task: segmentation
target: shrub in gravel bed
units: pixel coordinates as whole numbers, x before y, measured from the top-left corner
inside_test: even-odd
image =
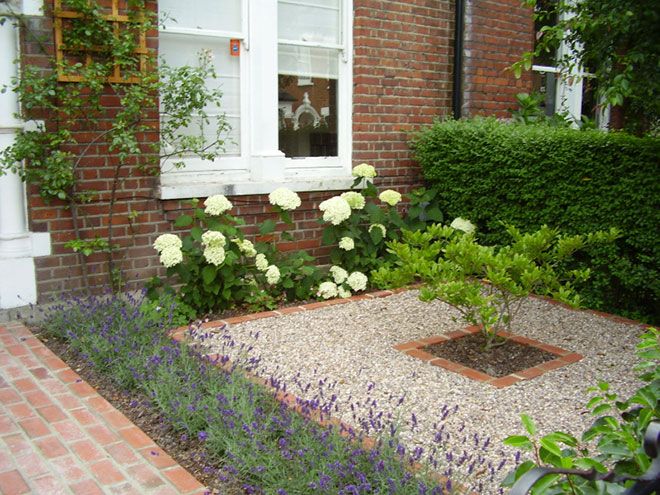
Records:
[[[219,478],[239,480],[245,493],[282,495],[311,493],[356,494],[362,493],[421,494],[452,493],[452,481],[445,480],[439,483],[430,468],[440,469],[439,460],[446,455],[440,450],[432,453],[429,464],[412,474],[411,467],[421,460],[424,453],[420,447],[409,452],[400,442],[397,429],[390,420],[374,410],[362,421],[374,442],[372,448],[363,448],[365,434],[340,425],[322,426],[311,418],[324,418],[335,406],[336,394],[325,399],[301,400],[297,403],[303,414],[295,412],[275,399],[273,392],[253,382],[238,368],[223,369],[186,345],[174,342],[167,336],[168,318],[167,312],[145,311],[141,300],[110,297],[73,300],[51,310],[43,325],[47,334],[64,340],[96,370],[105,374],[123,388],[145,392],[165,419],[185,436],[194,436],[205,442],[209,458],[216,462]],[[466,451],[463,456],[446,456],[445,473],[452,475],[452,465],[495,471],[493,466],[480,466],[485,463]],[[285,386],[273,380],[274,390],[286,390]],[[443,435],[440,427],[436,444],[442,445]],[[222,364],[227,358],[218,357]]]

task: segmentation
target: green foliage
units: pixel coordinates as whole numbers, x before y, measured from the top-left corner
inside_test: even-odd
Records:
[[[576,73],[582,68],[592,74],[597,88],[597,96],[609,104],[624,107],[626,115],[626,128],[633,131],[640,132],[656,129],[660,118],[660,101],[657,96],[660,89],[660,68],[658,56],[660,52],[660,35],[657,28],[660,17],[656,3],[651,0],[560,0],[556,1],[524,0],[525,5],[533,7],[536,20],[559,19],[554,23],[545,23],[537,40],[535,51],[525,54],[521,60],[513,65],[514,72],[519,77],[522,71],[530,69],[534,58],[547,53],[556,54],[562,40],[570,47],[555,61],[563,77]]]
[[[545,224],[571,234],[616,228],[623,234],[615,245],[601,245],[588,247],[566,269],[582,269],[588,266],[592,269],[589,281],[576,286],[588,307],[657,321],[660,292],[660,276],[658,266],[660,251],[657,241],[657,227],[660,222],[660,184],[657,180],[660,143],[658,138],[639,138],[621,133],[606,133],[542,126],[522,126],[505,124],[492,119],[479,119],[472,121],[450,121],[438,123],[415,136],[412,145],[425,177],[438,192],[437,204],[447,217],[463,216],[479,226],[478,238],[485,244],[494,245],[507,241],[500,228],[501,222],[516,225],[528,232]]]
[[[322,233],[322,244],[331,246],[330,259],[333,265],[341,266],[349,272],[358,271],[367,273],[381,265],[382,259],[386,254],[386,241],[397,239],[399,230],[404,226],[403,220],[396,206],[391,206],[378,199],[378,191],[372,182],[367,182],[365,187],[359,192],[354,189],[360,182],[358,177],[351,191],[361,195],[364,199],[364,208],[352,208],[350,217],[338,225],[327,224]],[[342,249],[340,242],[343,238],[352,239],[354,248],[349,249]]]
[[[561,276],[556,268],[568,260],[579,250],[590,244],[613,242],[617,235],[615,231],[608,233],[602,232],[581,236],[566,236],[546,226],[533,233],[523,234],[514,227],[506,228],[513,241],[507,246],[491,247],[478,244],[472,234],[465,234],[451,227],[435,225],[422,232],[403,231],[403,242],[389,242],[388,247],[397,258],[393,266],[386,266],[373,273],[373,280],[381,285],[409,283],[420,279],[424,285],[420,293],[420,300],[427,301],[440,299],[456,308],[468,323],[480,326],[486,340],[485,351],[507,340],[497,334],[501,331],[510,331],[511,324],[523,301],[531,294],[546,294],[573,306],[579,305],[579,298],[572,288],[573,281],[587,279],[589,270],[567,272]]]
[[[66,242],[64,246],[71,249],[75,252],[81,252],[85,257],[97,252],[107,252],[110,250],[110,246],[107,240],[102,238],[97,237],[93,239],[76,239]]]
[[[567,127],[572,123],[566,115],[558,114],[554,114],[548,117],[541,106],[545,97],[542,93],[532,93],[531,95],[526,93],[517,93],[516,98],[519,109],[511,111],[512,117],[515,122],[527,125],[541,123],[547,124],[551,126],[556,126]]]
[[[650,327],[642,336],[637,355],[644,361],[637,369],[644,372],[638,376],[645,384],[626,400],[620,400],[616,393],[612,392],[606,381],[588,389],[595,394],[586,406],[597,418],[591,427],[583,433],[580,441],[571,435],[560,432],[555,432],[539,437],[532,420],[526,415],[520,416],[528,435],[509,436],[503,443],[533,453],[536,460],[522,463],[503,483],[509,487],[525,473],[539,464],[556,468],[581,470],[586,473],[592,469],[601,474],[612,473],[617,476],[639,477],[649,468],[651,460],[643,448],[643,437],[650,423],[660,420],[660,331]],[[624,488],[630,486],[635,482],[590,481],[576,475],[549,474],[537,483],[531,493],[535,495],[564,493],[575,494],[621,494]],[[591,442],[596,442],[596,453],[592,455],[586,445]]]

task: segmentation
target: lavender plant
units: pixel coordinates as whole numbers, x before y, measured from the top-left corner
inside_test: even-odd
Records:
[[[85,300],[74,300],[55,309],[44,325],[45,331],[67,341],[71,349],[89,362],[97,371],[106,374],[124,388],[144,392],[167,422],[185,436],[197,438],[206,446],[208,458],[221,467],[213,468],[221,479],[239,480],[245,492],[259,494],[297,494],[316,493],[339,494],[379,493],[386,494],[446,494],[446,482],[439,484],[427,473],[412,474],[409,467],[422,458],[422,451],[408,452],[400,443],[396,429],[386,430],[382,427],[371,450],[362,446],[360,433],[341,425],[322,426],[310,418],[329,414],[334,401],[299,400],[301,415],[275,400],[272,393],[250,381],[238,369],[222,370],[196,349],[171,341],[165,332],[170,324],[165,312],[143,311],[141,299],[111,297]],[[283,388],[275,382],[275,390]]]

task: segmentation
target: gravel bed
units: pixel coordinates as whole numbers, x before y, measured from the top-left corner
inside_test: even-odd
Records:
[[[513,325],[514,333],[583,354],[581,361],[502,389],[472,380],[413,358],[393,349],[396,344],[450,332],[466,326],[455,309],[439,301],[424,303],[418,300],[416,290],[387,297],[353,302],[315,310],[246,322],[200,336],[198,340],[212,352],[228,355],[231,359],[251,363],[254,371],[264,377],[276,377],[288,385],[288,391],[308,399],[337,395],[332,414],[356,426],[383,410],[385,418],[397,418],[402,438],[409,451],[420,445],[428,455],[434,447],[455,453],[438,471],[468,469],[474,479],[486,482],[484,487],[473,486],[481,493],[498,493],[497,485],[513,464],[513,452],[500,442],[509,435],[524,433],[518,417],[525,412],[535,420],[541,434],[559,430],[578,435],[594,421],[584,407],[591,395],[585,389],[601,380],[609,381],[613,391],[627,398],[639,385],[632,368],[638,363],[635,350],[641,330],[638,326],[615,322],[587,312],[574,311],[537,299],[527,299]],[[467,451],[473,458],[459,460],[463,451]],[[498,470],[504,458],[508,464]]]

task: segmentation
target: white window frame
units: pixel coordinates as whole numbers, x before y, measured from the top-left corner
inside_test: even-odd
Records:
[[[186,167],[174,171],[170,166],[161,167],[160,199],[176,199],[208,196],[213,194],[240,195],[268,193],[278,187],[287,187],[297,192],[308,191],[341,190],[351,187],[352,127],[352,32],[353,16],[352,0],[342,0],[341,29],[341,43],[332,47],[338,50],[339,63],[337,88],[338,128],[338,157],[287,158],[278,148],[278,42],[286,41],[278,39],[277,17],[278,9],[277,0],[242,0],[243,24],[241,33],[208,30],[165,28],[160,30],[159,35],[229,37],[241,40],[240,67],[241,120],[240,139],[240,156],[223,156],[212,162],[204,162],[199,159],[185,159]],[[327,44],[296,42],[316,46],[328,47]]]

